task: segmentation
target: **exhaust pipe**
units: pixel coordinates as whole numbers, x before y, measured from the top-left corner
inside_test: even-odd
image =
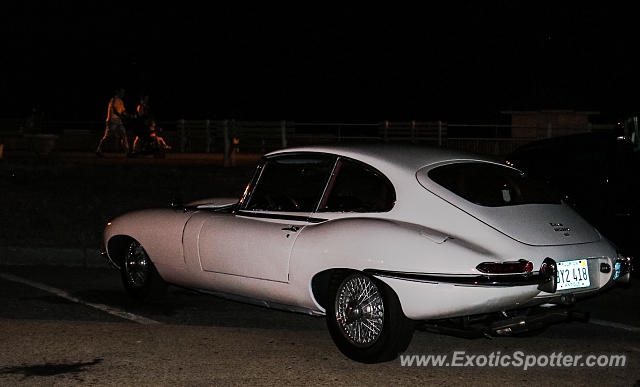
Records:
[[[557,310],[547,311],[540,313],[528,315],[523,315],[514,317],[504,320],[494,322],[489,329],[489,333],[493,335],[502,336],[526,332],[540,329],[552,324],[572,320],[586,321],[589,317],[584,313],[570,310],[563,308],[558,308]],[[566,301],[571,303],[575,302],[575,296],[571,295],[567,295]]]

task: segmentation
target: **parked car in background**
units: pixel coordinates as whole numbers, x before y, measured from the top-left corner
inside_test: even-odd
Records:
[[[114,266],[120,269],[125,288],[133,297],[144,298],[163,291],[168,283],[274,308],[325,316],[328,329],[338,348],[349,358],[364,362],[390,361],[408,347],[416,323],[429,322],[433,328],[457,323],[460,329],[472,329],[474,321],[482,324],[483,334],[509,334],[525,331],[556,318],[561,312],[551,305],[571,304],[580,296],[592,294],[621,281],[629,281],[630,260],[616,251],[594,228],[546,187],[514,168],[486,158],[433,148],[372,145],[368,146],[327,146],[293,148],[269,153],[262,159],[241,198],[235,200],[207,199],[179,207],[138,211],[122,215],[108,224],[103,235],[107,256]]]
[[[533,177],[546,181],[564,196],[566,202],[576,209],[582,216],[593,224],[608,238],[625,250],[632,253],[638,254],[637,242],[640,238],[638,231],[638,205],[640,201],[638,156],[634,151],[634,145],[630,138],[614,132],[587,133],[564,136],[535,141],[520,147],[506,157],[507,164],[524,171]]]

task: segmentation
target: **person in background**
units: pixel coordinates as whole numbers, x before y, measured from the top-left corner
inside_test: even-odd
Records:
[[[115,137],[119,142],[125,154],[129,155],[129,147],[124,120],[127,116],[127,114],[123,99],[126,91],[122,88],[117,88],[108,105],[105,132],[103,137],[100,141],[96,150],[96,156],[103,157],[103,145],[106,140],[111,137]]]
[[[162,129],[161,128],[157,128],[156,123],[155,121],[151,121],[150,132],[151,139],[157,142],[158,147],[161,149],[168,150],[172,149],[172,147],[168,145],[162,137],[158,136],[158,133],[162,131]]]
[[[140,152],[144,142],[148,142],[151,141],[151,123],[153,119],[151,112],[149,100],[149,96],[147,95],[141,97],[136,110],[136,117],[137,115],[134,131],[136,136],[133,144],[132,151],[134,154]]]
[[[146,96],[141,97],[137,106],[136,111],[137,120],[140,126],[145,128],[147,132],[154,117],[151,110],[150,100],[148,95],[144,95]]]

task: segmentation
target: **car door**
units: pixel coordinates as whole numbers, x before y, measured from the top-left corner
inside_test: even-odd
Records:
[[[202,269],[206,271],[281,282],[288,282],[290,254],[297,237],[307,225],[319,221],[311,216],[317,207],[335,164],[335,157],[321,154],[300,153],[274,156],[264,160],[236,211],[228,216],[212,216],[205,221],[200,231],[197,244]]]

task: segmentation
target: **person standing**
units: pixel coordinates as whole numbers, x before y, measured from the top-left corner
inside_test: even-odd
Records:
[[[140,151],[144,142],[149,143],[150,141],[151,123],[153,119],[150,108],[149,97],[148,95],[144,95],[141,99],[137,107],[137,117],[134,132],[136,136],[132,148],[132,153],[136,153]]]
[[[110,137],[114,137],[117,139],[126,155],[129,155],[129,147],[124,120],[128,116],[125,108],[123,99],[125,94],[125,89],[119,87],[115,92],[108,105],[105,132],[103,137],[100,141],[96,150],[96,155],[102,157],[103,155],[102,150],[104,142]]]
[[[137,114],[138,118],[142,120],[145,125],[148,125],[151,120],[153,119],[151,115],[149,99],[149,95],[144,95],[140,100],[138,105],[137,108]]]

